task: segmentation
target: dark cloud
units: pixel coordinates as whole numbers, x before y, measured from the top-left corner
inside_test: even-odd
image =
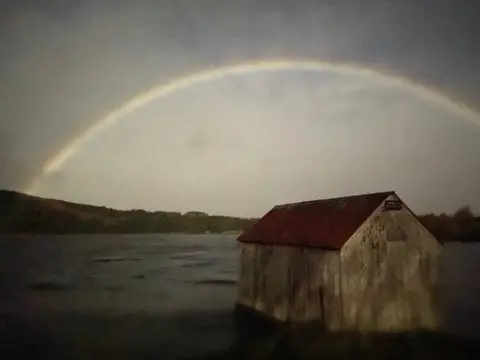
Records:
[[[50,173],[45,177],[44,182],[49,184],[48,185],[48,186],[55,187],[61,186],[63,184],[68,180],[68,176],[65,172],[61,171],[56,171],[51,173]]]
[[[204,131],[201,130],[193,132],[193,134],[189,136],[187,140],[186,145],[187,150],[195,152],[201,151],[205,149],[210,145],[212,140],[209,138],[209,134],[208,134]]]
[[[7,131],[0,131],[0,183],[3,188],[14,190],[20,190],[27,185],[31,178],[35,175],[35,171],[39,171],[38,167],[31,163],[28,159],[22,158],[19,156],[18,145],[14,141],[13,137]]]

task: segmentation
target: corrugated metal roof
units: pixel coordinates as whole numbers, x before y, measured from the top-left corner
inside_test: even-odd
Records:
[[[325,248],[335,250],[339,250],[360,226],[383,201],[395,192],[383,192],[338,198],[303,202],[276,206],[257,222],[254,226],[239,237],[238,241],[246,243],[256,243],[274,245],[282,245]]]

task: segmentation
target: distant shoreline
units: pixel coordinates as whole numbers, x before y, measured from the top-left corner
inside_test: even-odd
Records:
[[[139,209],[125,210],[119,210],[106,207],[80,204],[59,200],[42,198],[13,191],[0,190],[0,234],[42,235],[82,235],[93,234],[97,235],[184,234],[206,234],[239,235],[253,226],[258,219],[216,215],[212,215],[199,211],[189,211],[185,213],[162,211],[147,211]],[[442,243],[456,242],[463,243],[480,243],[480,216],[473,214],[468,206],[459,209],[453,215],[441,214],[429,214],[419,215],[418,218],[429,231]]]
[[[243,218],[208,214],[200,211],[189,211],[185,213],[162,211],[147,211],[139,209],[125,210],[119,210],[105,207],[73,203],[61,200],[42,198],[13,191],[0,190],[0,234],[141,234],[173,233],[178,234],[239,234],[253,225],[256,219]]]
[[[240,236],[244,231],[227,231],[225,232],[219,232],[215,233],[209,232],[200,232],[196,233],[192,232],[154,232],[150,233],[144,232],[134,232],[112,233],[107,232],[85,233],[80,232],[78,233],[68,232],[60,233],[56,233],[38,232],[34,233],[14,232],[0,232],[0,236],[14,236],[18,237],[43,236],[84,236],[96,236],[100,235],[115,236],[152,236],[156,235],[160,236],[179,235],[233,235]]]

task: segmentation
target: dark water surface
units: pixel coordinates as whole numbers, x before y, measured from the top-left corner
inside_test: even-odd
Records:
[[[3,343],[18,351],[48,350],[48,357],[93,358],[105,354],[120,359],[133,357],[166,359],[194,355],[214,349],[227,347],[234,337],[232,311],[235,303],[238,260],[238,250],[234,235],[78,235],[74,236],[0,236],[0,331]],[[446,321],[449,330],[469,336],[480,336],[480,245],[449,244],[445,246],[444,263],[444,291],[447,312]]]

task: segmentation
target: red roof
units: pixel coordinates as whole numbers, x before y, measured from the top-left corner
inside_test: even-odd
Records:
[[[244,243],[255,243],[273,245],[283,245],[307,247],[317,247],[335,250],[339,250],[382,202],[395,192],[377,193],[330,199],[303,202],[276,206],[263,217],[249,230],[244,232],[237,240]]]

